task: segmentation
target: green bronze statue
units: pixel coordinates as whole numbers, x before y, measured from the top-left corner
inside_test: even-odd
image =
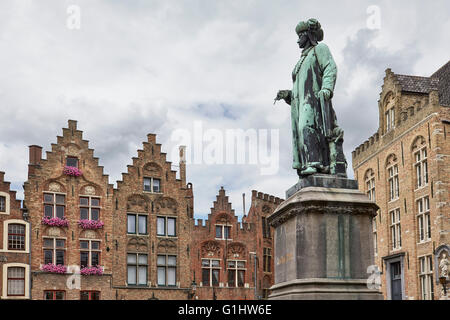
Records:
[[[329,49],[324,43],[319,43],[323,38],[323,31],[319,22],[315,19],[310,19],[306,22],[302,21],[295,28],[298,38],[297,42],[302,51],[301,56],[292,73],[293,85],[293,90],[279,90],[274,102],[282,99],[291,106],[291,115],[293,139],[293,167],[297,172],[300,178],[317,173],[328,174],[347,177],[346,172],[347,163],[343,151],[343,130],[338,127],[335,113],[331,103],[337,75],[337,68]]]

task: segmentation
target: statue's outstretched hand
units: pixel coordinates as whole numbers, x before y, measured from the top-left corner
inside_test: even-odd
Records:
[[[275,102],[282,99],[285,100],[286,103],[290,104],[290,100],[291,92],[290,90],[279,90],[277,94],[277,95],[274,100],[274,105],[275,103]]]

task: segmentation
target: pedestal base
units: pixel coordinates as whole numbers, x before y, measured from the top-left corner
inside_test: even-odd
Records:
[[[368,267],[374,265],[374,252],[372,234],[372,219],[376,214],[378,206],[367,198],[365,194],[358,190],[356,181],[334,176],[316,175],[301,180],[287,192],[295,191],[287,200],[280,204],[268,219],[269,223],[275,228],[274,248],[275,254],[275,282],[269,299],[334,299],[338,300],[355,299],[382,299],[381,292],[370,289],[366,282],[369,276]]]
[[[270,300],[382,300],[383,298],[382,294],[377,290],[371,290],[367,288],[367,282],[365,279],[359,280],[320,279],[299,279],[285,282],[275,285],[271,288],[272,293],[269,297]]]

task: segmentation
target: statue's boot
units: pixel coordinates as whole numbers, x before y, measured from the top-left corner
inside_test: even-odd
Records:
[[[304,175],[309,175],[317,173],[317,168],[313,167],[307,167],[306,169],[301,171],[301,174]]]

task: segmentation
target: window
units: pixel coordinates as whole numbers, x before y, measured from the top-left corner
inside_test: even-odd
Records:
[[[157,282],[158,286],[176,286],[176,273],[177,257],[172,255],[157,255]]]
[[[396,199],[399,198],[399,184],[398,169],[398,165],[396,164],[388,168],[389,180],[388,179],[389,185],[389,200],[391,201]]]
[[[6,212],[6,197],[2,196],[0,196],[0,212]]]
[[[366,195],[368,196],[369,200],[375,201],[376,200],[375,195],[375,178],[374,173],[372,170],[371,173],[367,175],[365,180],[366,186]]]
[[[231,287],[244,287],[245,279],[245,261],[232,260],[228,260],[228,286]]]
[[[148,254],[143,254],[129,253],[127,256],[127,283],[130,285],[147,285],[147,281],[148,259]]]
[[[45,291],[44,292],[44,300],[64,300],[65,298],[65,292],[63,291],[47,290]]]
[[[101,252],[100,247],[100,243],[99,241],[87,240],[83,240],[81,241],[80,242],[80,267],[82,268],[86,267],[90,267],[100,265],[100,254]]]
[[[8,250],[25,250],[25,225],[21,224],[14,224],[10,223],[12,224],[8,224]]]
[[[80,291],[80,300],[100,300],[100,292],[98,291]]]
[[[391,248],[394,249],[400,249],[401,247],[401,235],[400,214],[400,209],[396,209],[390,212],[390,227],[391,241],[392,245]]]
[[[376,218],[375,216],[372,220],[372,226],[373,240],[374,250],[375,256],[378,252],[377,243],[377,225]]]
[[[65,265],[65,239],[49,238],[43,238],[44,265],[45,264]]]
[[[423,147],[422,149],[418,151],[414,154],[415,160],[415,164],[414,164],[416,176],[416,188],[418,188],[424,186],[428,184],[428,176],[427,155],[427,151],[426,147]]]
[[[160,236],[176,236],[176,218],[170,217],[157,217],[157,235]]]
[[[394,108],[392,108],[385,112],[386,128],[386,132],[390,131],[390,130],[395,128],[395,113]]]
[[[148,178],[144,177],[144,191],[152,192],[157,193],[161,192],[161,186],[160,181],[162,180],[155,178]]]
[[[10,267],[8,268],[7,269],[7,295],[10,296],[25,296],[25,268],[21,267]]]
[[[266,272],[271,272],[271,260],[272,262],[271,248],[263,248],[263,271]]]
[[[265,217],[262,217],[262,226],[263,238],[271,238],[270,226]]]
[[[129,214],[131,213],[127,214],[127,233],[133,234],[137,234],[146,235],[147,233],[147,215],[131,214]]]
[[[80,202],[79,204],[80,206],[80,220],[99,220],[100,218],[100,198],[85,196],[79,198]]]
[[[421,300],[433,300],[434,296],[433,280],[432,257],[433,256],[429,255],[424,257],[419,258],[419,263],[420,271],[419,275],[421,295]]]
[[[216,239],[223,240],[227,239],[230,240],[231,238],[231,226],[221,225],[216,225]]]
[[[419,242],[421,242],[426,241],[431,239],[431,225],[430,214],[429,197],[427,196],[417,200],[418,216],[417,214],[418,228],[418,234]]]
[[[74,167],[78,168],[78,158],[74,157],[67,157],[66,160],[66,166]]]
[[[202,259],[202,285],[205,286],[217,286],[219,285],[220,277],[220,260],[212,259]]]
[[[51,193],[44,193],[44,215],[45,217],[54,218],[52,217],[64,218],[65,212],[65,195],[61,194]]]

